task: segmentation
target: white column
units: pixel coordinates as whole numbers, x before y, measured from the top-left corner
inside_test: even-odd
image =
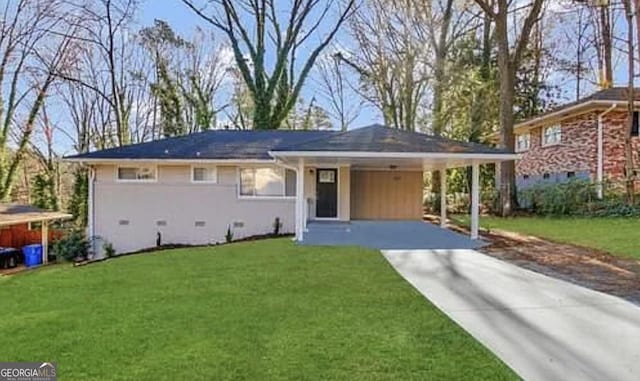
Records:
[[[473,162],[472,169],[472,178],[471,201],[471,212],[470,229],[470,233],[471,239],[478,239],[479,221],[479,196],[480,198],[479,189],[479,164]]]
[[[296,231],[295,237],[297,241],[302,241],[303,239],[304,230],[305,222],[304,223],[305,215],[305,208],[307,207],[304,198],[304,179],[305,175],[304,168],[304,159],[300,158],[298,161],[298,167],[296,175],[296,204],[295,223]]]
[[[41,226],[41,234],[42,256],[42,263],[45,264],[48,262],[48,221],[42,221]]]
[[[447,209],[446,211],[447,205],[446,199],[447,191],[446,172],[446,168],[444,168],[439,171],[440,177],[440,207],[441,211],[440,218],[440,225],[442,228],[446,228]]]

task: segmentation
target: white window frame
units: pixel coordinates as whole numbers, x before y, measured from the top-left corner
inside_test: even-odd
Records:
[[[238,166],[236,179],[237,183],[237,195],[238,199],[245,200],[295,200],[297,196],[286,196],[286,168],[282,167],[274,166],[270,166]],[[241,171],[244,169],[265,169],[263,168],[278,170],[282,171],[282,180],[281,185],[282,191],[282,195],[264,196],[266,195],[241,195]]]
[[[131,165],[116,165],[114,174],[116,182],[123,183],[156,183],[158,180],[158,166],[150,164],[133,164]],[[141,167],[148,167],[152,169],[154,175],[154,179],[121,179],[119,176],[119,170],[122,168],[139,168]]]
[[[531,134],[532,133],[528,132],[526,133],[517,135],[516,138],[516,152],[524,152],[530,149],[531,145]],[[520,137],[524,137],[527,136],[526,141],[527,142],[526,147],[520,147],[519,142]]]
[[[559,144],[562,142],[562,129],[560,124],[555,124],[553,125],[547,126],[542,129],[542,134],[541,138],[542,146],[551,146]],[[557,128],[559,132],[558,133],[558,141],[548,142],[546,139],[547,136],[546,131],[553,128]]]
[[[217,166],[213,165],[201,164],[193,164],[195,165],[191,165],[191,183],[198,184],[217,184],[218,182],[218,177]],[[213,170],[213,180],[195,180],[195,169],[198,168],[203,168],[211,170]]]

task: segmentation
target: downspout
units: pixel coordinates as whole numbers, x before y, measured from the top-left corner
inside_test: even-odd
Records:
[[[603,112],[598,115],[597,144],[597,174],[596,178],[597,184],[597,195],[598,199],[603,199],[603,165],[604,160],[603,139],[603,117],[610,112],[615,109],[617,105],[613,104],[607,109]]]
[[[87,233],[91,246],[91,250],[95,255],[95,224],[94,201],[94,192],[95,174],[95,170],[93,166],[89,166],[88,179],[88,185],[87,218]]]

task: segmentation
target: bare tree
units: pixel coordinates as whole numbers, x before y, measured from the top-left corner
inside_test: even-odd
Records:
[[[332,54],[323,57],[318,61],[317,68],[317,80],[322,97],[326,100],[329,105],[328,111],[332,117],[338,121],[339,126],[341,131],[346,131],[355,120],[361,112],[362,102],[360,98],[353,90],[352,86],[348,81],[344,68],[336,55]]]
[[[367,101],[380,110],[386,125],[400,129],[415,130],[420,108],[429,84],[430,74],[427,63],[429,51],[425,46],[426,35],[423,26],[427,23],[424,13],[419,12],[415,4],[382,0],[368,0],[365,5],[359,8],[349,24],[349,30],[356,44],[350,52],[338,53],[337,57],[354,70],[361,80],[360,93]]]
[[[193,0],[182,0],[185,4],[203,19],[226,35],[233,50],[238,69],[252,96],[254,105],[254,117],[253,124],[255,129],[268,129],[279,128],[295,105],[303,85],[318,56],[326,48],[355,8],[355,0],[346,0],[333,22],[329,21],[332,12],[340,2],[333,0],[295,0],[288,3],[287,17],[283,17],[276,0],[222,0],[210,3],[214,8],[210,11],[204,6],[197,6]],[[317,37],[324,28],[328,31],[314,48],[309,49],[311,36]],[[299,53],[299,48],[304,45],[310,52],[304,60]],[[273,57],[274,63],[270,70],[267,63],[267,57]],[[248,30],[253,27],[253,34]]]
[[[49,89],[56,79],[55,72],[68,65],[74,46],[70,37],[78,29],[66,22],[74,17],[61,1],[5,1],[1,9],[0,32],[0,116],[1,123],[0,136],[0,199],[7,199],[11,192],[19,166],[23,160],[38,117],[48,94]],[[11,140],[14,148],[7,148]]]
[[[474,0],[480,7],[493,21],[495,25],[495,37],[498,48],[498,64],[500,83],[500,117],[499,117],[501,145],[511,150],[515,150],[515,140],[513,131],[514,121],[514,110],[516,73],[519,67],[524,52],[527,47],[533,27],[538,21],[542,8],[543,0],[532,0],[523,16],[520,30],[513,45],[510,40],[510,27],[509,18],[511,1],[505,0]],[[504,217],[510,215],[517,204],[515,181],[515,163],[512,161],[502,162],[500,169],[500,186],[501,212]]]
[[[132,54],[131,50],[132,40],[127,29],[137,5],[137,0],[100,0],[77,4],[77,10],[81,15],[76,25],[83,31],[74,38],[86,44],[85,49],[90,50],[92,67],[77,67],[74,73],[57,73],[58,76],[68,81],[72,81],[80,84],[88,90],[94,91],[108,103],[111,109],[111,118],[115,127],[115,143],[119,146],[130,144],[132,136],[129,124],[129,118],[131,114],[131,89],[129,65]],[[95,86],[94,77],[97,73],[107,86]]]

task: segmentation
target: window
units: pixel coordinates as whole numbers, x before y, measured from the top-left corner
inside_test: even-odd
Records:
[[[526,180],[530,179],[529,178],[529,175],[523,175],[523,179]]]
[[[157,176],[156,168],[152,166],[134,166],[129,167],[117,167],[117,179],[121,181],[155,181]]]
[[[530,133],[526,133],[526,134],[517,135],[516,146],[516,151],[519,152],[525,151],[529,149],[530,147]]]
[[[257,167],[255,168],[240,168],[240,196],[247,197],[291,197],[295,196],[296,180],[294,171],[281,168],[264,167],[264,168]]]
[[[550,178],[550,174],[548,173],[544,173],[543,175],[543,179],[548,179]]]
[[[192,182],[213,183],[217,182],[216,166],[193,166],[192,169]]]
[[[553,126],[546,127],[543,129],[542,144],[543,146],[557,144],[561,142],[561,125],[555,125]]]
[[[633,120],[631,134],[632,138],[634,136],[640,136],[639,121],[639,111],[638,113],[637,111],[633,113]]]
[[[566,177],[569,178],[574,178],[575,176],[575,172],[573,171],[569,171],[566,173]]]

